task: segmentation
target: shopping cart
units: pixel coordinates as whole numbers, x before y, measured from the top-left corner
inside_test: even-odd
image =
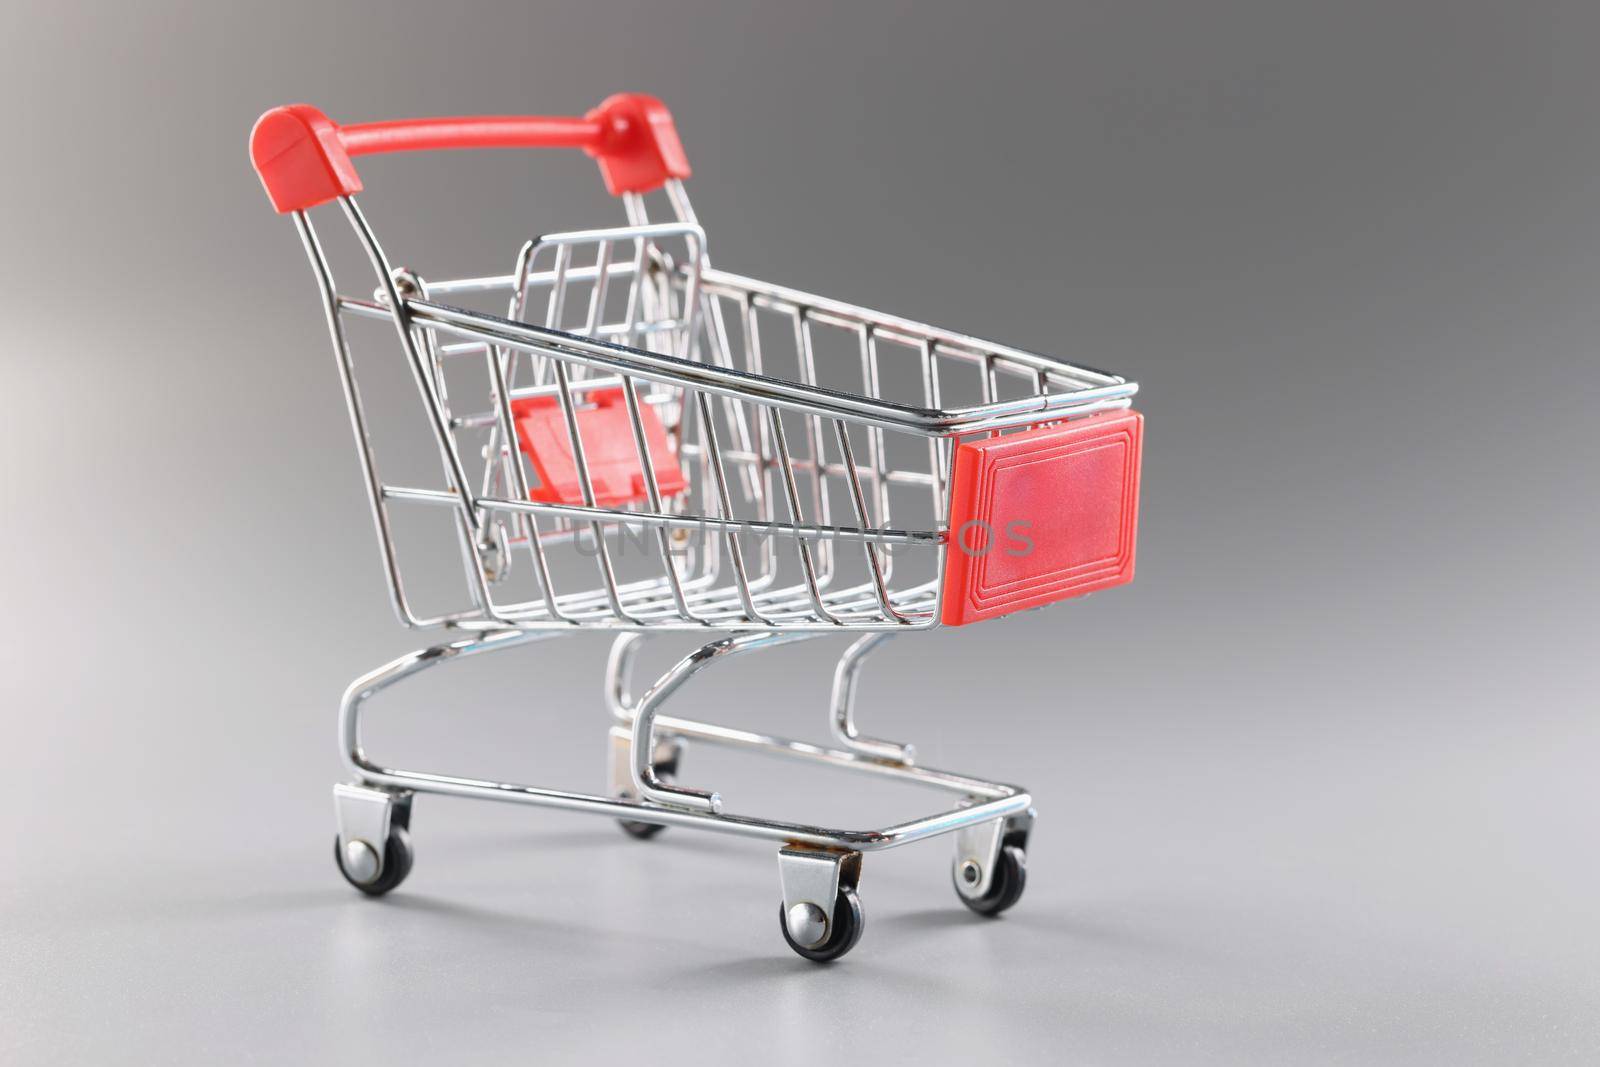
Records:
[[[293,217],[319,285],[394,610],[405,625],[456,636],[365,674],[346,691],[339,717],[341,755],[355,782],[335,786],[338,868],[360,891],[378,896],[400,885],[411,868],[410,810],[417,792],[509,801],[614,817],[641,839],[672,825],[742,835],[779,844],[782,935],[801,956],[824,961],[846,953],[863,931],[858,889],[862,855],[947,833],[956,840],[953,880],[961,902],[987,916],[1005,911],[1022,895],[1032,799],[1020,788],[919,766],[910,746],[862,735],[853,711],[863,661],[893,634],[977,622],[1123,583],[1133,576],[1142,419],[1128,407],[1137,385],[1110,374],[714,269],[682,182],[690,170],[667,109],[651,97],[619,94],[581,118],[458,118],[338,126],[306,104],[269,110],[255,125],[249,150],[274,208]],[[443,663],[584,629],[615,632],[604,691],[612,714],[608,794],[594,795],[388,767],[365,753],[360,714],[373,694]],[[358,204],[354,156],[430,148],[582,147],[626,209],[628,226],[554,234],[523,243],[508,274],[439,281],[391,265]],[[719,794],[676,782],[686,740],[749,749],[942,789],[959,797],[953,808],[882,829],[846,830],[725,813]],[[669,698],[712,662],[828,634],[855,634],[833,676],[829,747],[661,713]],[[392,324],[440,469],[425,486],[382,479],[349,336],[364,318]],[[336,201],[377,276],[373,296],[340,294],[309,211]],[[664,630],[714,636],[634,697],[631,675],[642,640]],[[454,599],[423,609],[410,579],[424,567],[436,583],[443,560]],[[445,527],[435,548],[400,551],[401,530],[427,513]],[[672,221],[650,222],[647,199],[664,200]],[[489,301],[504,314],[463,306]]]

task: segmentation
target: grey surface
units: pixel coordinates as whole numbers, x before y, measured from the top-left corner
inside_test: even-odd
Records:
[[[8,15],[6,227],[0,691],[0,1062],[619,1061],[775,1062],[1586,1063],[1600,1058],[1594,508],[1600,163],[1598,11],[1590,4],[1099,4],[1046,11],[991,5],[624,5],[101,7]],[[674,108],[697,175],[690,185],[720,264],[1110,367],[1143,380],[1149,427],[1138,582],[1089,601],[891,648],[864,681],[868,729],[916,741],[926,762],[1026,782],[1041,808],[1025,901],[1000,922],[975,921],[951,896],[942,843],[868,859],[863,943],[835,968],[807,966],[780,944],[770,850],[676,831],[645,846],[592,819],[421,798],[413,879],[386,902],[359,900],[329,860],[334,702],[348,678],[409,647],[386,614],[353,460],[309,279],[290,227],[270,213],[243,156],[248,124],[268,105],[308,99],[341,120],[468,112],[581,110],[619,87],[655,91]],[[601,780],[603,641],[588,638],[464,666],[394,697],[374,740],[386,757],[588,789]],[[617,219],[586,161],[490,155],[364,163],[368,209],[396,258],[433,274],[501,268],[526,234]],[[862,821],[916,812],[926,798],[693,750],[685,767],[742,809]],[[740,724],[820,730],[830,649],[803,646],[734,665],[694,691],[704,713]]]

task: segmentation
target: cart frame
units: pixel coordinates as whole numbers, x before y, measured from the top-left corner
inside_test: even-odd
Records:
[[[953,449],[963,439],[1127,409],[1138,386],[1114,375],[713,269],[681,180],[688,170],[664,109],[648,97],[613,97],[583,119],[461,119],[338,127],[304,104],[267,113],[253,134],[252,152],[274,206],[293,218],[316,277],[363,472],[393,609],[406,627],[464,635],[401,656],[351,683],[339,712],[339,753],[354,782],[335,786],[338,868],[360,890],[375,896],[395,888],[411,869],[410,812],[415,793],[504,801],[612,817],[639,838],[673,825],[754,838],[780,845],[781,930],[792,949],[813,960],[835,959],[854,946],[863,926],[857,890],[863,854],[946,834],[955,835],[953,882],[961,900],[980,914],[999,914],[1021,897],[1033,799],[1018,787],[919,766],[912,746],[862,735],[854,717],[861,666],[895,633],[940,626]],[[361,716],[372,696],[441,664],[594,628],[615,632],[604,692],[611,714],[607,796],[390,767],[366,755]],[[348,156],[421,147],[580,146],[593,155],[628,210],[629,228],[558,235],[526,244],[511,275],[432,282],[392,265],[352,194],[361,189]],[[687,741],[725,746],[922,785],[958,795],[955,807],[885,828],[840,829],[726,813],[719,793],[669,783]],[[791,642],[861,630],[838,662],[828,720],[832,747],[660,713],[667,700],[712,663]],[[396,329],[443,463],[446,489],[391,485],[379,477],[344,323],[346,315],[390,320]],[[815,320],[859,331],[867,395],[737,369],[727,357],[721,298],[793,314],[799,332]],[[403,502],[448,509],[455,519],[472,606],[464,610],[421,615],[407,598],[392,534],[391,504]],[[554,380],[531,392],[558,399],[570,437],[582,502],[530,500],[511,410],[517,353],[544,361]],[[598,507],[577,420],[578,398],[616,383],[626,401],[647,493],[638,506]],[[698,441],[677,440],[677,454],[698,461],[721,503],[714,514],[664,504],[647,441],[637,381],[678,405],[677,433],[697,414]],[[983,403],[958,407],[894,403],[876,394],[876,346],[881,338],[921,352],[927,400],[938,401],[937,358],[974,361],[983,368]],[[555,295],[584,269],[573,267],[569,249],[587,242],[599,246],[589,323],[577,332],[520,320],[531,284],[549,281]],[[374,270],[379,286],[371,300],[340,294],[309,211],[336,201]],[[540,516],[597,547],[602,587],[558,596],[548,572]],[[668,533],[690,525],[723,537],[732,585],[689,587],[668,555]],[[495,410],[461,417],[444,400],[444,341],[487,356]],[[744,532],[776,532],[799,550],[806,581],[774,592],[749,575],[738,542]],[[631,681],[637,652],[650,632],[709,630],[724,633],[678,661],[636,699]],[[657,533],[664,577],[645,589],[616,579],[606,538],[636,526]],[[841,476],[851,493],[855,526],[805,521],[794,474],[807,461],[816,484]],[[629,240],[638,251],[631,268],[626,345],[604,337],[603,309],[613,247]],[[518,530],[540,573],[540,599],[513,605],[497,603],[492,587],[510,561],[511,529]],[[935,528],[897,529],[889,525],[888,487],[896,477],[932,490]],[[784,442],[783,411],[833,425],[839,460],[831,464],[819,440],[807,460],[796,460]],[[818,578],[818,560],[835,545],[853,543],[864,550],[869,580],[837,591]],[[935,552],[934,580],[898,587],[886,554],[888,546],[914,546]],[[882,459],[885,431],[927,439],[927,472],[895,472]],[[501,289],[512,295],[508,318],[466,310],[439,298]],[[763,519],[739,519],[731,505],[732,469],[753,493],[768,478]],[[471,478],[456,436],[464,428],[488,427],[484,476]],[[1002,371],[1037,381],[1029,395],[1001,400],[995,382]],[[642,194],[663,188],[677,219],[651,224]],[[649,338],[634,309],[651,295],[666,329]],[[670,236],[688,242],[687,262],[664,261],[653,243]],[[543,247],[557,248],[551,275],[536,278],[535,259]],[[791,515],[777,522],[773,469],[782,481]],[[718,442],[717,419],[736,416],[733,447]],[[867,427],[868,456],[857,461],[850,426]],[[703,329],[713,352],[697,352],[694,339]]]

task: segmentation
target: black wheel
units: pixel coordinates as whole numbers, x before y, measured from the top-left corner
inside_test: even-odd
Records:
[[[859,940],[864,929],[864,915],[858,895],[853,888],[841,888],[830,920],[826,939],[819,944],[808,947],[798,944],[790,933],[785,909],[781,901],[779,908],[780,929],[789,947],[802,957],[818,962],[828,962],[840,958],[852,949]]]
[[[663,824],[645,822],[636,820],[625,820],[619,819],[617,821],[620,828],[631,837],[641,840],[651,839],[666,828]]]
[[[381,896],[400,885],[410,872],[413,862],[413,854],[407,830],[400,826],[392,826],[386,844],[384,862],[378,878],[368,883],[362,883],[353,878],[346,867],[344,855],[337,834],[334,843],[334,856],[337,867],[346,881],[365,894],[372,896]]]
[[[996,868],[992,873],[990,887],[983,897],[975,898],[966,896],[958,891],[958,896],[967,907],[979,914],[992,917],[997,916],[1014,905],[1020,900],[1026,885],[1026,869],[1025,850],[1019,845],[1004,845],[999,854]]]
[[[641,840],[647,840],[657,835],[667,827],[663,824],[635,820],[619,819],[618,824],[625,833],[634,838]],[[677,758],[675,754],[671,759],[660,764],[656,768],[657,777],[663,781],[672,781],[676,776]]]

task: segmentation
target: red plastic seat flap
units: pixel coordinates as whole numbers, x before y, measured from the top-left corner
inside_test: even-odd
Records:
[[[591,406],[578,407],[576,416],[597,507],[610,508],[649,500],[646,484],[621,386],[587,393]],[[533,501],[583,505],[584,501],[564,414],[557,397],[535,397],[512,401],[512,412],[521,449],[528,457],[540,482],[528,494]],[[674,496],[686,488],[686,480],[661,423],[652,406],[640,404],[640,416],[661,496]]]

